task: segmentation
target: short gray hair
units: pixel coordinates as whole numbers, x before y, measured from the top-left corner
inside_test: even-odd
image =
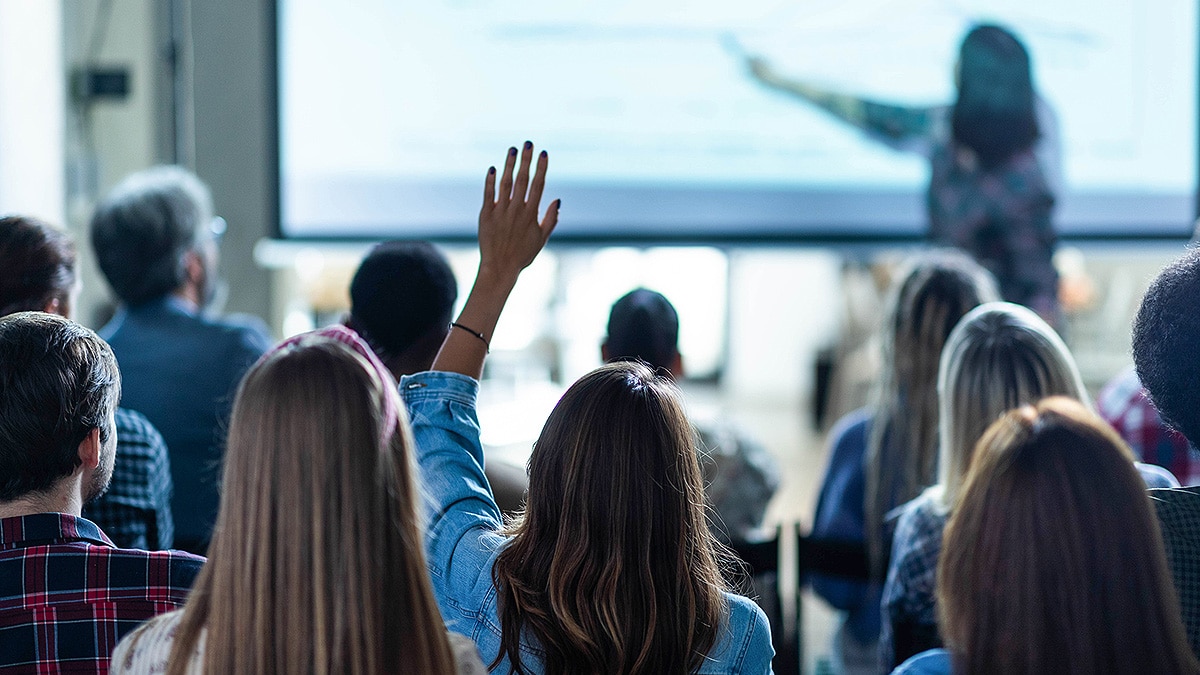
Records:
[[[123,302],[135,305],[158,299],[178,289],[186,281],[185,255],[196,247],[206,233],[214,214],[210,189],[194,174],[179,166],[157,166],[130,175],[114,188],[96,208],[90,226],[92,242],[101,270],[115,293]]]

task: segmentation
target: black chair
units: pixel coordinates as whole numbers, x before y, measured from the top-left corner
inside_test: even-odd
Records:
[[[874,579],[882,580],[878,575],[872,575],[870,557],[864,542],[860,541],[810,537],[802,534],[800,526],[795,524],[795,533],[797,544],[797,578],[795,602],[794,634],[785,637],[790,641],[789,651],[794,651],[798,674],[803,662],[803,590],[811,573],[857,581],[868,582]],[[887,568],[886,558],[881,568]]]
[[[772,641],[776,649],[776,655],[772,663],[776,675],[797,675],[799,670],[794,664],[794,655],[789,647],[791,641],[786,633],[782,598],[778,577],[780,567],[780,539],[782,528],[777,526],[773,536],[767,539],[754,541],[733,541],[729,546],[744,565],[740,579],[733,581],[750,581],[760,597],[755,599],[767,615],[771,630]]]

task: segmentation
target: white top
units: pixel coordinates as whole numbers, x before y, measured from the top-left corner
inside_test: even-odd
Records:
[[[184,610],[174,610],[151,619],[123,638],[113,653],[110,665],[110,672],[118,675],[124,673],[142,675],[162,674],[166,672],[172,646]],[[487,671],[479,657],[475,644],[465,636],[450,632],[448,636],[458,675],[486,675]],[[203,657],[207,632],[202,632],[195,651],[187,669],[187,675],[200,675],[203,671]]]

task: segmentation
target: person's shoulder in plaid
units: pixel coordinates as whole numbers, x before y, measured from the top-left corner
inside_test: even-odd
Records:
[[[41,513],[0,519],[0,672],[23,672],[104,671],[119,640],[149,618],[182,607],[205,559],[179,551],[147,551],[116,548],[93,522],[64,513]]]
[[[935,486],[896,510],[899,514],[893,541],[892,555],[883,592],[880,649],[882,663],[889,668],[922,651],[942,646],[938,636],[935,597],[937,559],[941,548],[943,530],[949,516],[941,506]]]
[[[18,312],[0,318],[0,673],[107,672],[110,656],[120,638],[150,617],[182,606],[205,559],[181,552],[155,552],[117,548],[95,524],[81,517],[83,504],[103,492],[109,485],[116,459],[116,403],[120,396],[120,377],[112,351],[93,331],[59,316],[40,312]]]
[[[151,550],[169,550],[173,541],[173,522],[170,506],[172,483],[166,444],[157,429],[140,413],[118,407],[115,416],[117,435],[117,455],[110,485],[105,493],[85,506],[83,515],[95,523],[119,547]]]
[[[1101,391],[1097,399],[1097,411],[1113,427],[1141,461],[1168,469],[1186,485],[1200,485],[1200,454],[1188,442],[1182,434],[1166,425],[1146,393],[1133,367],[1129,367],[1110,381]]]

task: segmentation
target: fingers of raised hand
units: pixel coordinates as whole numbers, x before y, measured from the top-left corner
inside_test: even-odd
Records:
[[[495,167],[490,167],[485,180],[485,185],[483,198],[482,213],[487,214],[494,208],[495,200],[496,171]]]
[[[561,199],[557,199],[551,203],[541,223],[542,240],[543,246],[553,231],[557,224],[561,205]]]
[[[499,192],[496,204],[501,207],[507,207],[510,201],[512,195],[513,181],[513,171],[517,157],[517,151],[515,147],[509,148],[500,182]]]
[[[534,214],[537,213],[544,189],[545,183],[545,177],[548,167],[548,154],[544,149],[538,156],[536,168],[536,173],[533,177],[531,186],[529,191],[528,202],[531,207]]]
[[[526,141],[523,148],[520,159],[520,167],[517,174],[512,196],[513,201],[520,205],[526,202],[527,193],[530,177],[529,173],[533,151],[533,145],[531,141]]]

